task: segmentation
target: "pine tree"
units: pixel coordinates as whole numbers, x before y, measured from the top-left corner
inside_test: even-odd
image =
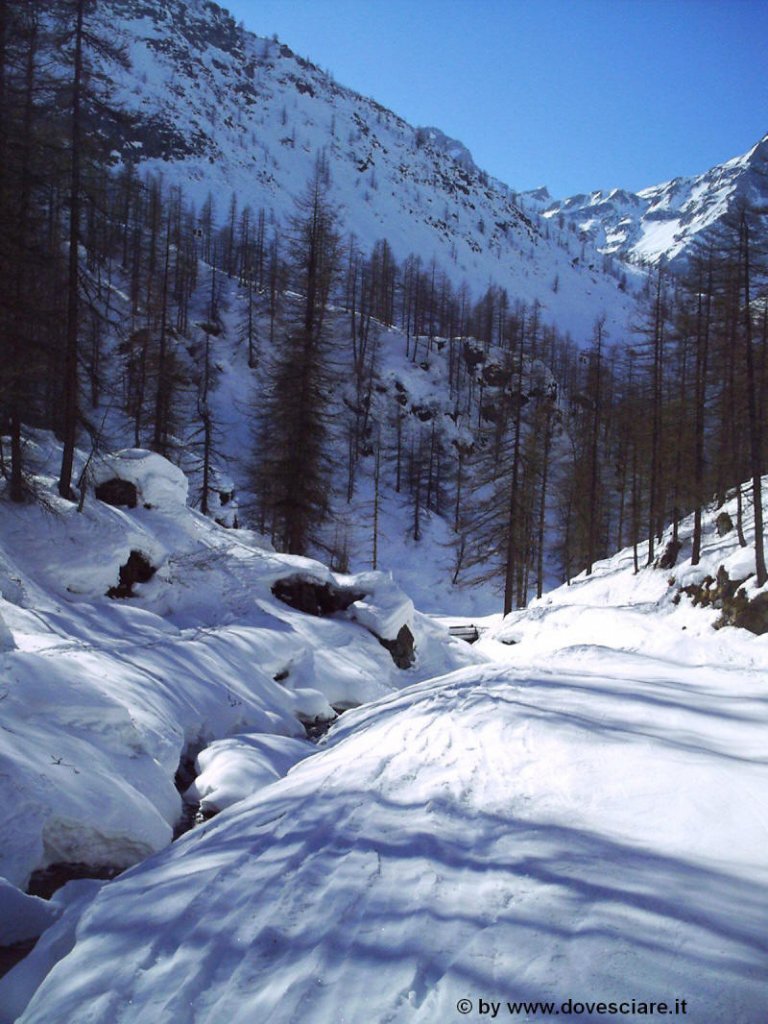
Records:
[[[757,586],[762,587],[768,580],[765,557],[762,497],[762,464],[764,425],[758,414],[758,387],[765,385],[765,380],[760,380],[756,365],[754,347],[754,332],[752,300],[753,296],[753,278],[757,269],[754,263],[752,241],[754,213],[744,205],[738,210],[739,247],[741,274],[743,345],[745,358],[750,466],[752,485],[754,527],[755,573]]]
[[[290,553],[303,554],[319,541],[319,532],[327,514],[333,467],[330,453],[328,409],[331,386],[329,330],[329,299],[340,267],[340,243],[336,225],[336,213],[325,198],[324,171],[320,165],[297,204],[288,229],[288,270],[296,297],[286,303],[277,346],[270,369],[268,390],[259,397],[255,484],[261,496],[267,526],[277,547]]]
[[[39,117],[35,97],[39,76],[40,28],[37,13],[27,5],[0,0],[0,224],[0,354],[3,370],[0,380],[0,416],[7,425],[11,436],[10,499],[21,503],[25,494],[21,418],[32,411],[36,380],[41,370],[41,285],[49,278],[54,259],[35,239],[40,230],[40,214],[34,193],[33,178],[40,160]]]
[[[74,455],[80,403],[78,369],[83,304],[80,277],[80,250],[86,181],[97,134],[93,129],[108,107],[106,102],[107,84],[97,69],[97,58],[107,56],[112,60],[125,62],[125,53],[110,41],[105,25],[99,22],[96,0],[56,0],[56,12],[63,26],[56,44],[69,70],[67,110],[69,122],[67,151],[68,209],[66,295],[66,322],[63,379],[62,458],[58,487],[62,497],[70,498]]]

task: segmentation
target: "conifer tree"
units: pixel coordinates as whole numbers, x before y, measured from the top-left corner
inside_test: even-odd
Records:
[[[319,542],[319,533],[327,513],[333,466],[330,448],[329,400],[331,391],[329,301],[340,266],[340,244],[335,211],[325,197],[325,171],[319,164],[289,221],[287,263],[295,297],[285,307],[270,370],[268,391],[259,398],[255,483],[260,491],[266,522],[276,546],[292,554],[303,554]]]
[[[103,56],[125,63],[125,53],[111,41],[105,25],[99,23],[96,0],[57,0],[55,7],[62,26],[56,45],[68,69],[67,96],[68,123],[67,162],[68,247],[66,281],[66,322],[63,375],[62,459],[58,487],[62,497],[70,497],[76,435],[79,417],[79,392],[78,365],[83,305],[80,278],[80,251],[85,184],[96,138],[96,123],[108,108],[106,101],[107,83],[97,70],[96,57]]]

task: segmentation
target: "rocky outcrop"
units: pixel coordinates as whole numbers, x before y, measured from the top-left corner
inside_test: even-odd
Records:
[[[384,613],[365,600],[371,597],[369,593],[328,581],[321,581],[299,574],[276,581],[272,587],[273,595],[296,610],[317,616],[327,616],[340,613],[349,612],[349,616],[370,632],[389,652],[396,666],[404,670],[410,668],[415,662],[415,638],[408,624],[399,617],[392,622],[392,613]],[[407,601],[403,604],[404,614],[412,610],[411,602]]]
[[[366,597],[363,593],[327,582],[322,583],[309,577],[296,575],[275,581],[272,587],[273,595],[294,609],[317,616],[325,616],[345,611],[355,602]]]
[[[114,477],[95,486],[94,493],[96,498],[112,506],[119,507],[136,508],[138,503],[138,493],[136,485],[129,481]]]
[[[152,566],[147,557],[141,552],[137,550],[132,550],[126,563],[119,568],[119,583],[107,591],[107,596],[114,599],[128,598],[135,596],[133,588],[135,583],[146,583],[155,575],[156,567]]]
[[[714,624],[715,628],[730,626],[746,629],[757,635],[762,635],[768,632],[768,593],[762,592],[750,599],[744,585],[750,577],[732,580],[724,567],[720,566],[715,578],[708,576],[699,584],[691,585],[681,588],[692,600],[695,606],[710,607],[721,611],[721,615]]]
[[[379,643],[388,650],[396,666],[403,670],[410,668],[415,662],[415,649],[414,636],[407,625],[403,625],[394,641],[378,637]]]

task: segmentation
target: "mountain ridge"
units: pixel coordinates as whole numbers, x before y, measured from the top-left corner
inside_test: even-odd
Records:
[[[115,100],[129,115],[127,128],[112,140],[114,167],[129,164],[183,188],[199,209],[210,191],[218,200],[217,217],[225,216],[224,205],[234,193],[240,205],[265,208],[276,221],[284,220],[293,200],[300,195],[319,157],[327,163],[330,176],[328,198],[339,207],[344,228],[366,250],[385,237],[399,260],[416,253],[426,265],[435,260],[456,285],[466,281],[476,294],[493,282],[526,303],[539,302],[544,319],[587,343],[597,315],[604,315],[617,334],[625,333],[635,307],[621,269],[596,252],[584,253],[581,241],[564,236],[555,239],[536,210],[522,208],[517,192],[477,167],[467,147],[436,128],[415,127],[376,101],[338,84],[331,76],[274,39],[262,38],[239,26],[222,8],[200,0],[187,6],[171,0],[155,5],[142,0],[108,0],[103,11],[119,26],[128,51],[131,68],[105,67],[112,80]],[[643,278],[630,269],[629,290]]]
[[[724,216],[740,202],[763,207],[768,199],[768,133],[744,154],[725,161],[698,175],[673,177],[668,181],[633,192],[618,188],[577,195],[547,203],[549,197],[525,192],[545,220],[571,225],[603,254],[617,257],[630,263],[652,266],[663,260],[669,265],[685,265],[692,247],[701,239],[706,239]]]
[[[678,176],[635,192],[618,187],[553,200],[546,187],[520,192],[477,166],[467,146],[435,127],[415,127],[374,99],[336,82],[333,76],[277,39],[258,36],[211,0],[148,2],[144,0],[109,0],[104,9],[112,12],[127,43],[131,69],[110,68],[117,100],[129,114],[129,125],[114,142],[114,164],[134,164],[150,174],[162,174],[201,206],[210,192],[221,202],[236,194],[239,203],[262,207],[280,222],[305,184],[317,159],[326,161],[330,176],[329,197],[339,208],[346,229],[364,249],[385,237],[399,260],[416,253],[426,263],[436,260],[455,285],[467,281],[476,293],[493,282],[524,302],[540,304],[544,319],[587,345],[597,318],[604,316],[614,338],[630,334],[635,312],[634,290],[641,287],[645,271],[660,261],[682,268],[696,239],[706,236],[739,198],[762,203],[768,198],[768,135],[748,151],[695,176]]]

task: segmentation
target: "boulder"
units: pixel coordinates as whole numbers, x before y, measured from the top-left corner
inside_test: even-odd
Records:
[[[731,517],[727,512],[723,511],[718,514],[715,523],[717,533],[719,537],[724,536],[733,530],[733,523]]]
[[[186,505],[188,494],[188,481],[182,470],[157,453],[142,449],[126,449],[113,453],[100,456],[95,460],[91,472],[91,476],[97,497],[112,504],[118,504],[114,496],[120,497],[119,503],[132,508],[141,503],[144,507],[170,511]]]
[[[133,584],[148,582],[156,572],[156,568],[152,566],[146,556],[138,550],[132,550],[126,563],[119,568],[119,583],[108,590],[106,596],[115,599],[134,597]]]
[[[116,477],[112,477],[96,485],[94,492],[96,498],[112,506],[134,508],[138,505],[138,494],[137,487],[133,482]]]
[[[761,592],[734,614],[732,624],[740,628],[744,628],[757,635],[768,633],[768,592]]]
[[[407,625],[403,625],[394,640],[390,640],[377,636],[380,644],[388,650],[396,666],[400,669],[405,670],[411,667],[415,661],[414,635]]]
[[[361,600],[365,597],[363,593],[327,582],[322,583],[309,577],[296,575],[276,581],[272,587],[272,593],[280,600],[299,611],[318,616],[325,616],[345,611],[355,602]]]

